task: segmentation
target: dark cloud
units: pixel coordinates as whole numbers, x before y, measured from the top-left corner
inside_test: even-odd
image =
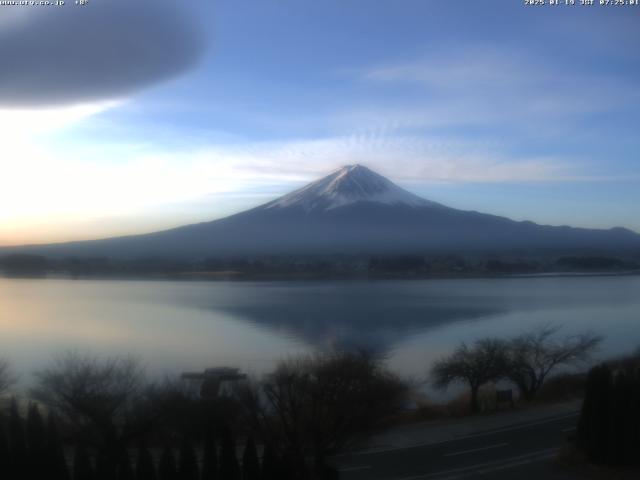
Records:
[[[90,100],[119,97],[184,72],[194,65],[200,57],[204,47],[202,18],[197,19],[194,7],[187,2],[167,0],[92,0],[85,6],[76,6],[74,0],[68,0],[65,7],[30,7],[29,13],[11,23],[3,22],[0,26],[0,106],[39,106],[75,103]]]

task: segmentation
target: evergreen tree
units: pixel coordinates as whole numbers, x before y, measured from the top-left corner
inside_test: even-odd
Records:
[[[46,434],[44,422],[37,405],[32,402],[29,406],[27,420],[27,441],[30,452],[36,452],[41,455],[46,449]]]
[[[214,435],[212,429],[208,429],[205,433],[203,453],[203,463],[201,480],[217,480],[220,478],[218,474],[218,461],[217,448]]]
[[[0,422],[0,478],[11,478],[10,476],[11,474],[9,469],[10,467],[10,453],[9,446],[5,432],[4,425]]]
[[[585,394],[582,403],[577,426],[577,446],[581,449],[586,452],[589,450],[593,435],[591,419],[594,413],[595,406],[595,402],[593,390],[594,386],[595,371],[593,367],[588,373],[585,384]]]
[[[10,474],[15,478],[28,478],[31,472],[30,471],[27,453],[27,448],[23,420],[20,415],[17,401],[14,397],[11,402],[9,420],[9,435],[10,457],[9,468]]]
[[[590,457],[595,463],[606,464],[609,456],[609,447],[608,449],[610,430],[612,375],[611,371],[607,365],[602,365],[596,372],[596,376],[594,388],[595,407],[591,421],[593,431],[593,435],[591,444]]]
[[[322,480],[339,480],[340,477],[339,472],[337,469],[327,464],[324,460],[320,460],[316,465],[315,470],[315,478]]]
[[[97,456],[96,463],[95,474],[96,480],[116,480],[117,476],[116,473],[116,466],[113,462],[110,457],[106,455],[103,451],[100,451]]]
[[[604,364],[590,369],[587,379],[585,396],[578,425],[578,446],[587,453],[589,460],[595,464],[610,465],[632,465],[640,463],[639,455],[640,451],[640,371],[619,371],[614,377],[609,367]]]
[[[220,464],[220,475],[223,480],[239,480],[240,476],[240,471],[236,455],[235,442],[231,431],[227,426],[222,430]]]
[[[291,451],[285,451],[283,455],[279,459],[278,464],[277,462],[278,478],[280,480],[296,480],[300,478],[306,478],[305,473],[302,467],[296,463],[296,458]]]
[[[149,451],[143,443],[141,443],[138,448],[138,452],[136,468],[136,474],[137,480],[156,480],[156,471],[153,459]]]
[[[198,469],[198,464],[195,451],[192,442],[185,436],[182,441],[180,450],[179,465],[178,471],[180,480],[199,480]]]
[[[48,474],[46,480],[69,480],[70,477],[66,460],[64,454],[63,445],[58,430],[56,418],[53,413],[50,413],[47,420],[46,438],[47,442],[47,457],[46,461]]]
[[[73,475],[73,480],[94,480],[94,472],[90,457],[86,449],[81,445],[77,445],[74,452]]]
[[[640,414],[638,410],[640,406],[640,390],[638,371],[630,370],[617,374],[615,382],[612,409],[612,438],[610,443],[614,445],[614,452],[609,461],[616,465],[624,465],[628,466],[638,464],[638,457],[640,453]]]
[[[31,403],[28,410],[26,434],[28,450],[29,465],[32,478],[37,479],[46,478],[48,474],[45,461],[47,454],[47,449],[46,432],[44,422],[39,410],[36,404]]]
[[[127,452],[125,450],[120,457],[118,462],[117,475],[117,480],[135,480],[134,473],[131,464],[130,458]]]
[[[278,461],[277,455],[271,446],[267,444],[264,449],[262,461],[262,480],[279,480]]]
[[[628,455],[630,456],[632,465],[640,465],[640,367],[633,374],[633,382],[631,396],[629,422],[628,439]]]
[[[260,466],[258,458],[256,446],[252,436],[249,436],[245,448],[243,455],[242,464],[243,480],[260,480]]]
[[[577,428],[578,438],[578,445],[588,456],[592,461],[595,451],[595,436],[596,424],[594,417],[596,413],[597,401],[598,378],[599,374],[599,367],[594,367],[588,371],[585,389],[585,395],[583,400]]]
[[[176,465],[174,456],[171,448],[167,446],[163,451],[161,455],[159,466],[158,474],[159,480],[178,480]]]
[[[608,450],[607,455],[607,463],[611,465],[623,465],[627,463],[626,452],[627,430],[627,426],[629,419],[630,407],[629,403],[631,394],[627,376],[624,372],[619,372],[615,377],[611,390],[610,409],[610,422],[608,435],[609,439],[607,443]]]

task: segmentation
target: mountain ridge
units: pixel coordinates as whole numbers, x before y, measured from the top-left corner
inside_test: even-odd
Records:
[[[459,210],[425,199],[403,189],[388,179],[357,163],[343,167],[320,179],[265,204],[219,219],[144,234],[64,243],[0,248],[0,253],[26,252],[50,256],[98,256],[128,258],[157,256],[171,258],[201,258],[221,256],[359,254],[420,254],[435,251],[563,250],[568,251],[579,249],[601,251],[640,249],[640,235],[622,227],[604,230],[541,225],[528,221],[515,221],[508,218],[474,211]]]

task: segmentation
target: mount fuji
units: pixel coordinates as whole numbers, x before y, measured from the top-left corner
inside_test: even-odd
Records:
[[[386,178],[361,165],[348,165],[317,181],[263,205],[225,218],[148,234],[69,243],[15,247],[0,249],[0,253],[31,253],[49,256],[103,256],[117,258],[157,257],[191,259],[223,256],[349,254],[420,254],[432,252],[485,251],[570,251],[577,250],[618,251],[640,249],[640,235],[623,227],[604,230],[539,225],[528,221],[517,221],[494,215],[455,209],[422,198],[401,188]]]

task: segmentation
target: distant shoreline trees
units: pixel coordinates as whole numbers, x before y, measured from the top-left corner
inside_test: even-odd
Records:
[[[370,254],[364,253],[251,255],[206,256],[194,259],[176,258],[169,256],[143,256],[135,258],[126,258],[99,256],[45,256],[28,253],[16,253],[0,255],[0,272],[9,277],[42,277],[48,274],[63,275],[73,278],[124,278],[131,277],[223,279],[260,277],[273,279],[297,277],[302,278],[337,278],[357,276],[392,278],[472,277],[489,276],[547,274],[573,272],[582,274],[610,272],[615,273],[637,272],[640,268],[639,258],[623,254],[619,257],[580,255],[578,251],[574,257],[560,256],[561,252],[533,255],[529,252],[478,252],[474,254],[435,252],[417,252],[401,254]]]
[[[3,270],[6,275],[20,277],[39,277],[44,276],[49,268],[49,260],[43,256],[30,254],[11,254],[0,257],[0,270]]]

